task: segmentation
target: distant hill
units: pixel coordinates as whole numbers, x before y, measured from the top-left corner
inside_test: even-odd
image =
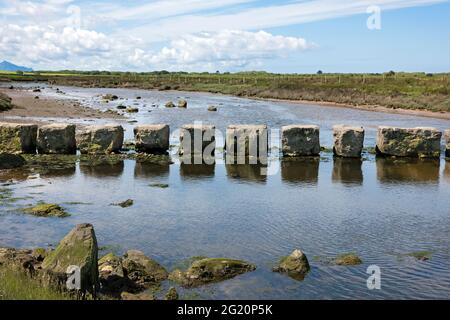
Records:
[[[21,66],[14,65],[14,64],[7,61],[4,61],[0,63],[0,70],[5,71],[15,71],[32,72],[33,70],[33,69]]]

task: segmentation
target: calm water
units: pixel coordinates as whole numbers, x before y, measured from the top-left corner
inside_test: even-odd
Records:
[[[274,175],[262,176],[260,167],[248,165],[225,165],[219,158],[215,166],[183,165],[175,158],[174,164],[164,166],[140,164],[128,159],[116,165],[87,166],[75,163],[74,168],[56,171],[30,179],[26,174],[10,187],[14,197],[30,197],[11,204],[0,204],[0,246],[31,247],[54,245],[77,223],[88,222],[94,224],[100,246],[120,254],[129,249],[140,249],[170,269],[174,268],[183,260],[193,256],[227,257],[245,259],[257,265],[257,270],[228,281],[192,290],[180,290],[182,296],[190,298],[260,299],[397,298],[450,298],[450,163],[443,159],[434,161],[395,161],[364,154],[364,161],[334,160],[331,154],[324,153],[321,158],[290,162],[280,161],[273,150],[269,170]],[[450,127],[450,121],[358,111],[349,109],[255,101],[206,94],[159,92],[132,90],[59,88],[72,98],[76,97],[97,108],[107,108],[95,95],[109,92],[142,105],[140,114],[132,116],[141,123],[169,123],[172,128],[197,120],[215,124],[221,129],[230,123],[266,123],[272,127],[293,123],[320,124],[322,145],[331,146],[331,126],[338,123],[361,124],[368,130],[367,145],[372,146],[376,125],[433,126],[443,129]],[[296,248],[301,248],[309,258],[312,269],[303,282],[270,271],[275,262]],[[18,213],[14,209],[41,201],[61,203],[73,215],[65,219],[33,217]],[[314,257],[333,257],[344,252],[356,252],[365,263],[354,267],[339,267],[326,265]],[[366,268],[373,264],[378,265],[382,271],[381,290],[368,290],[366,286]],[[189,110],[165,109],[162,104],[178,97],[187,98],[190,104]],[[432,260],[422,262],[406,256],[410,251],[432,251]],[[135,200],[135,205],[125,209],[109,205],[131,198]],[[212,113],[205,111],[208,104],[217,104],[220,112]],[[168,183],[169,189],[149,187],[154,183]],[[160,104],[161,108],[151,107],[152,103]],[[133,101],[136,96],[141,96],[143,100]],[[0,180],[10,178],[3,173]],[[67,204],[80,201],[86,204]]]

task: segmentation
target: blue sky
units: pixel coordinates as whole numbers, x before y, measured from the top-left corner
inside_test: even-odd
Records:
[[[445,0],[355,0],[351,1],[329,0],[270,1],[266,0],[223,0],[217,1],[199,0],[109,1],[41,0],[37,1],[0,0],[0,59],[43,70],[86,69],[148,71],[152,70],[221,71],[260,70],[285,73],[312,73],[320,69],[326,72],[383,72],[388,70],[405,71],[450,72],[450,43],[447,39],[450,32],[450,2]],[[380,10],[380,19],[371,20],[379,23],[380,29],[368,29],[367,22],[374,12],[366,13],[367,8],[374,6]]]

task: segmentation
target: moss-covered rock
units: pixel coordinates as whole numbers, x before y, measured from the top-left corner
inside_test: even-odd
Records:
[[[412,257],[420,261],[425,261],[430,260],[432,256],[432,252],[428,251],[414,251],[416,252],[412,252],[405,255],[411,257]]]
[[[33,207],[22,209],[23,213],[29,214],[40,217],[68,217],[69,215],[62,207],[56,204],[52,204],[42,203]]]
[[[310,270],[310,266],[307,258],[305,254],[300,250],[296,249],[288,256],[281,258],[279,264],[275,267],[273,269],[274,272],[287,273],[291,277],[298,280],[303,280],[305,276]]]
[[[338,256],[334,259],[332,260],[332,264],[344,266],[352,266],[362,264],[362,260],[355,254],[351,253],[345,253],[347,254],[342,254]]]
[[[121,299],[124,300],[138,300],[142,301],[151,300],[156,300],[155,296],[146,292],[140,293],[135,294],[127,292],[122,292],[121,295]]]
[[[80,268],[80,283],[82,292],[90,291],[96,293],[98,286],[98,250],[97,241],[94,229],[91,224],[80,224],[70,231],[60,242],[56,249],[47,256],[42,263],[42,267],[51,278],[57,278],[59,283],[65,284],[67,277],[66,273],[69,266],[76,266]]]
[[[7,123],[0,123],[0,152],[13,153],[15,154],[20,153],[25,153],[36,154],[37,125],[29,124]]]
[[[181,270],[176,270],[171,273],[169,277],[170,280],[177,282],[186,287],[195,287],[209,283],[218,282],[230,279],[244,273],[254,271],[256,266],[241,260],[222,258],[205,258],[193,262],[186,272],[182,272]]]
[[[2,93],[0,93],[0,112],[9,110],[13,108],[12,101],[12,99],[8,96]]]
[[[146,256],[145,256],[143,252],[135,250],[129,250],[125,255],[122,263],[124,271],[125,276],[138,285],[145,287],[157,285],[162,281],[168,279],[168,273],[160,264]]]
[[[405,128],[383,127],[379,127],[377,135],[377,143],[376,147],[379,154],[388,156],[407,157],[434,158],[439,158],[441,150],[441,142],[442,132],[434,128],[419,127],[417,128]]]
[[[26,162],[24,158],[19,155],[10,154],[6,153],[0,153],[0,170],[17,168],[23,166]]]
[[[173,287],[171,287],[168,291],[165,296],[165,300],[178,300],[179,298],[179,296],[177,290]]]
[[[170,101],[166,103],[165,106],[167,108],[174,108],[175,106],[175,104],[171,101]]]
[[[115,153],[120,151],[122,147],[124,139],[124,130],[122,126],[118,125],[104,125],[100,126],[89,126],[78,132],[76,136],[77,146],[82,154],[106,154]]]
[[[122,202],[113,204],[111,205],[117,206],[121,206],[119,207],[125,208],[133,206],[134,202],[132,199],[129,199]]]
[[[38,261],[42,262],[48,255],[50,251],[49,251],[44,248],[36,248],[32,250],[31,255],[32,257]]]

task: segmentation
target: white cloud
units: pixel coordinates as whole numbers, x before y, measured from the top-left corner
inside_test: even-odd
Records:
[[[202,33],[194,35],[186,35],[172,41],[170,47],[165,47],[155,54],[147,53],[141,49],[135,49],[134,53],[129,57],[129,62],[136,66],[143,66],[147,65],[158,66],[163,66],[169,69],[176,69],[193,70],[198,69],[211,71],[223,67],[227,68],[244,67],[256,65],[260,65],[262,60],[267,59],[286,57],[295,52],[303,51],[314,47],[315,45],[302,38],[279,36],[281,35],[273,35],[264,31],[253,32],[234,30],[223,30],[216,33]]]
[[[60,62],[63,60],[68,60],[82,56],[108,56],[112,47],[111,42],[104,34],[93,31],[78,29],[67,27],[59,31],[51,27],[31,26],[22,27],[14,24],[0,26],[0,53],[5,56],[12,57],[15,61],[45,65],[50,62]]]

